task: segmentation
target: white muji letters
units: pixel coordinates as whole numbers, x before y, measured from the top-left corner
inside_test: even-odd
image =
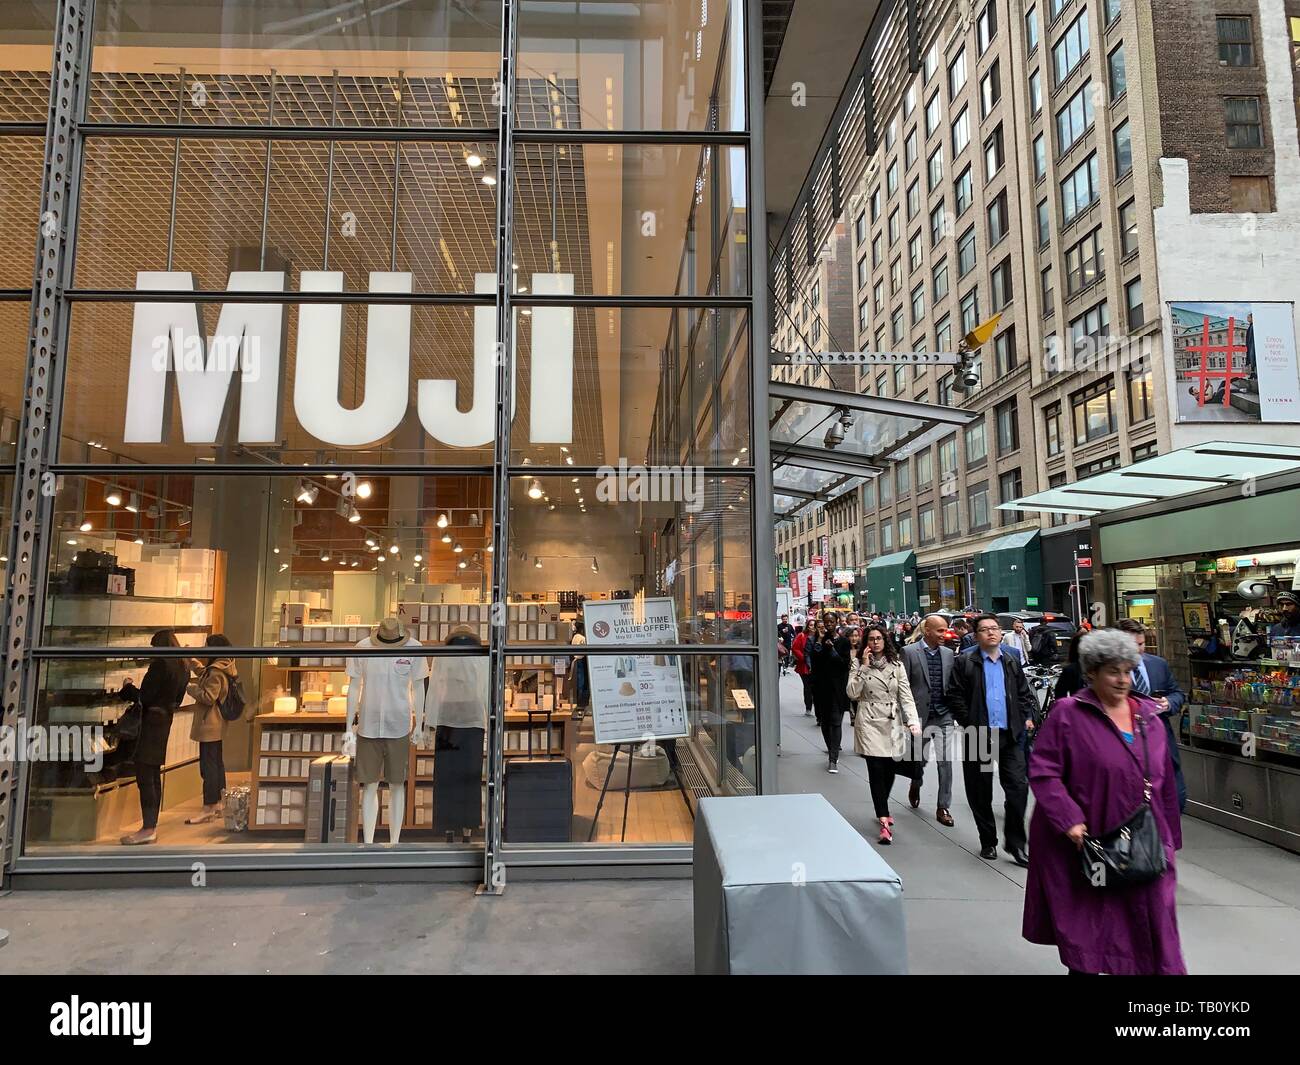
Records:
[[[140,303],[135,304],[124,443],[162,443],[170,438],[168,379],[175,377],[182,440],[191,444],[215,444],[235,377],[240,390],[237,438],[241,444],[273,444],[281,441],[283,304],[234,303],[220,306],[215,333],[206,335],[197,303]],[[340,403],[342,304],[308,303],[300,305],[293,398],[295,416],[304,430],[323,443],[342,448],[368,448],[383,442],[398,428],[407,412],[410,389],[411,305],[368,305],[362,400],[355,408]],[[426,433],[445,445],[469,448],[491,443],[495,433],[496,366],[495,307],[475,307],[474,312],[474,376],[469,408],[458,408],[456,380],[420,380],[416,387],[416,411]],[[532,443],[572,443],[574,318],[572,307],[535,307],[531,320],[530,426]],[[228,291],[284,291],[283,272],[239,271],[230,273]],[[194,282],[189,272],[138,272],[137,290],[192,291]],[[342,292],[343,274],[330,271],[304,271],[302,292]],[[411,293],[410,273],[372,272],[369,292]],[[573,294],[573,274],[533,274],[533,291],[540,294]],[[477,274],[474,291],[483,293],[495,290],[494,274]]]

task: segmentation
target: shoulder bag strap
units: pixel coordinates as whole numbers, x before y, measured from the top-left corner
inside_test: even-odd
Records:
[[[1139,712],[1134,712],[1135,726],[1141,737],[1143,750],[1143,800],[1146,805],[1151,805],[1152,787],[1149,771],[1149,745],[1145,731],[1145,723]]]

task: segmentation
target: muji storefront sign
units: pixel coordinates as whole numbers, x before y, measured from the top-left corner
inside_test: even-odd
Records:
[[[161,443],[170,439],[168,381],[175,379],[182,440],[191,444],[215,444],[232,388],[240,389],[237,441],[247,444],[279,444],[286,369],[281,355],[285,304],[233,303],[221,305],[214,334],[206,334],[198,303],[140,302],[134,308],[124,443]],[[399,428],[409,407],[412,305],[368,305],[362,399],[356,407],[345,407],[339,399],[342,364],[342,304],[304,303],[299,305],[293,388],[293,412],[302,428],[322,443],[342,448],[367,448],[381,443]],[[431,379],[416,381],[416,409],[424,431],[444,445],[471,448],[494,440],[497,354],[495,307],[474,307],[473,384],[468,410],[458,409],[455,379]],[[573,309],[561,307],[535,307],[531,320],[531,443],[572,443]],[[243,271],[230,273],[228,291],[284,292],[284,272]],[[136,290],[193,291],[190,272],[138,272]],[[368,288],[371,293],[411,293],[411,273],[371,272]],[[304,271],[301,276],[302,292],[342,292],[342,272]],[[540,294],[573,294],[573,274],[533,274],[533,292]],[[475,292],[495,291],[495,274],[476,274]]]

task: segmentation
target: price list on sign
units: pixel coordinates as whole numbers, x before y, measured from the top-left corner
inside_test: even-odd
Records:
[[[591,654],[588,658],[595,738],[598,744],[638,742],[646,739],[684,737],[688,735],[684,687],[679,656],[668,654]],[[584,603],[584,620],[589,645],[673,644],[678,640],[674,602],[670,597]]]

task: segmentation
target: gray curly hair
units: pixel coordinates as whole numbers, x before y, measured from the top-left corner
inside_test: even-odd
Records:
[[[1080,667],[1086,675],[1091,676],[1104,666],[1115,665],[1132,669],[1141,660],[1137,645],[1133,636],[1118,629],[1097,629],[1081,638],[1078,648]]]

